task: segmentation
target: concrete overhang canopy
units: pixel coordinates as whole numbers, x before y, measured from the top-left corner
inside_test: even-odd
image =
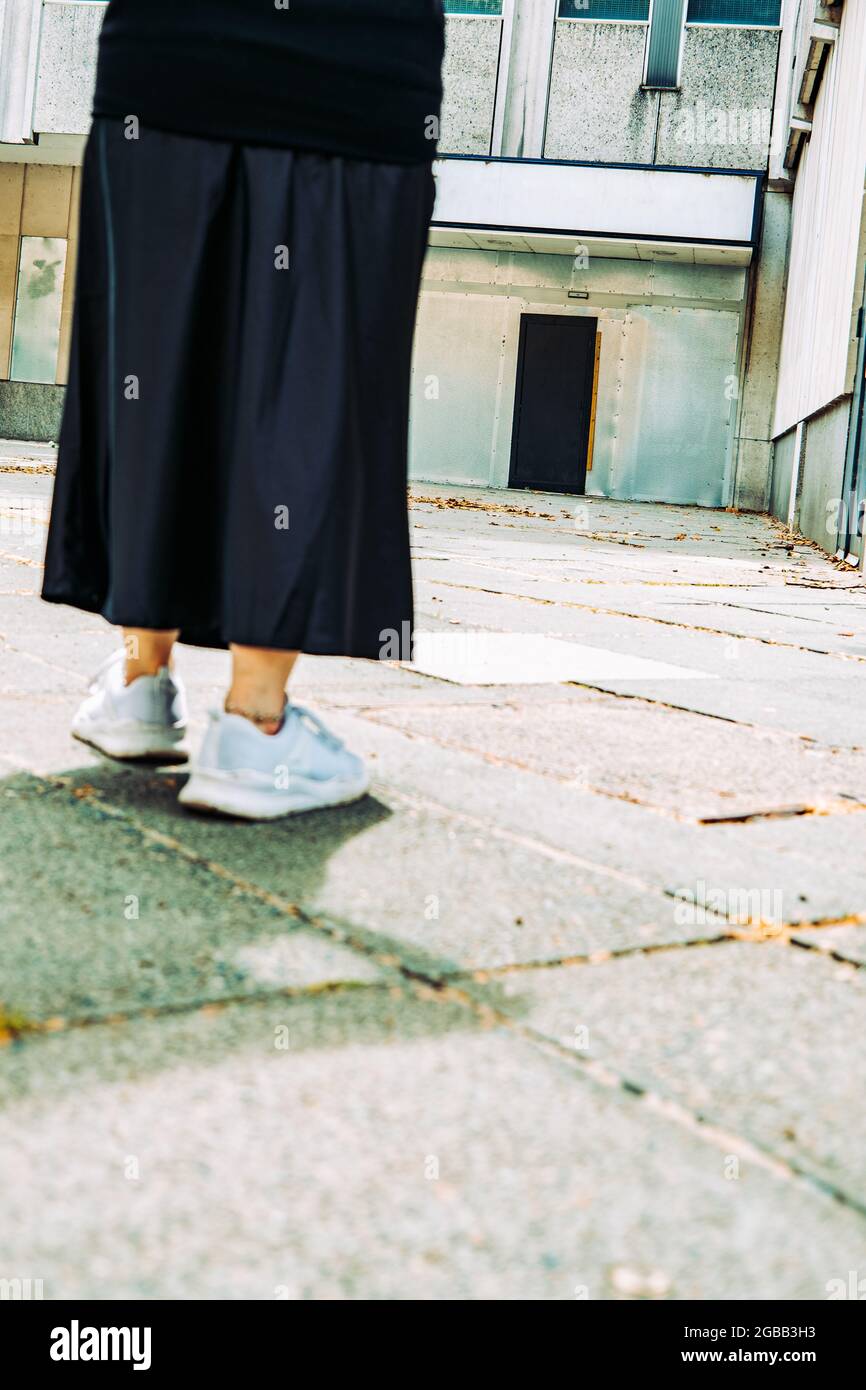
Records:
[[[812,128],[811,121],[794,117],[790,117],[788,139],[783,162],[786,169],[793,171],[798,165],[804,143],[809,138]]]
[[[798,100],[804,106],[813,105],[821,80],[828,55],[836,41],[838,33],[838,26],[816,21],[810,27],[799,85]]]
[[[762,172],[676,169],[667,167],[590,164],[446,155],[434,163],[437,191],[429,241],[434,245],[573,255],[583,246],[591,255],[633,259],[663,259],[706,264],[749,264],[756,241]]]

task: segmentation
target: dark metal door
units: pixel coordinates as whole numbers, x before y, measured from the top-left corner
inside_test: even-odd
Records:
[[[530,314],[521,316],[509,486],[580,494],[584,493],[591,417],[597,319],[583,316]]]

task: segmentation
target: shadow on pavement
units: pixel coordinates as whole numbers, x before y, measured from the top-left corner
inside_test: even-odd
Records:
[[[175,1064],[181,1057],[210,1065],[237,1048],[276,1048],[276,1028],[288,1026],[293,1051],[479,1029],[479,1014],[455,997],[417,980],[417,951],[413,952],[412,977],[399,971],[400,945],[384,936],[327,922],[323,931],[290,907],[316,895],[331,854],[393,813],[371,796],[351,806],[268,824],[243,824],[187,815],[174,801],[181,779],[175,771],[143,771],[103,763],[44,780],[24,773],[0,781],[0,856],[4,910],[0,919],[0,1040],[5,1041],[0,1094],[48,1096],[70,1085],[70,1068],[102,1080],[127,1078]],[[261,868],[273,856],[290,869],[292,896],[271,899]]]

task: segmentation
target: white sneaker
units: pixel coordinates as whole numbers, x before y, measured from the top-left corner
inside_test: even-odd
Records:
[[[181,680],[164,666],[156,676],[140,676],[127,686],[124,682],[124,652],[122,648],[107,659],[92,682],[89,694],[75,714],[71,730],[74,737],[117,759],[161,759],[181,762],[185,755],[179,747],[186,733],[186,701]]]
[[[286,708],[283,726],[276,735],[266,735],[244,717],[215,710],[210,712],[210,721],[199,758],[193,763],[192,774],[178,796],[184,806],[255,820],[268,820],[304,811],[340,805],[361,797],[369,787],[369,774],[362,760],[347,750],[318,718],[302,707],[289,704]]]

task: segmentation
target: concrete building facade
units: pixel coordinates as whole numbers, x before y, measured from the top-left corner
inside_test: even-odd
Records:
[[[533,486],[614,497],[764,508],[768,493],[772,383],[756,379],[773,361],[781,312],[788,202],[766,206],[780,33],[778,3],[647,4],[636,0],[514,0],[450,14],[438,199],[425,274],[417,339],[413,409],[412,470],[415,477],[498,486]],[[676,27],[668,73],[647,70],[656,26],[666,19]],[[753,341],[763,344],[753,382],[746,386]]]
[[[811,131],[791,89],[813,0],[448,0],[445,98],[436,165],[437,199],[422,289],[412,388],[411,473],[419,479],[757,509],[779,506],[797,411],[822,411],[841,384],[839,363],[811,396],[795,384],[810,312],[804,307],[799,334],[785,297],[791,213],[811,203],[816,141],[828,88],[825,53]],[[34,439],[56,433],[64,380],[74,261],[77,183],[103,5],[84,0],[0,0],[0,432]],[[810,281],[808,229],[794,243],[792,264],[798,285]],[[855,36],[844,43],[854,65],[862,22],[848,17],[841,21]],[[859,149],[854,137],[838,161],[848,179]],[[838,301],[845,306],[852,242]],[[849,413],[853,354],[846,349]],[[839,31],[839,5],[824,22]]]

